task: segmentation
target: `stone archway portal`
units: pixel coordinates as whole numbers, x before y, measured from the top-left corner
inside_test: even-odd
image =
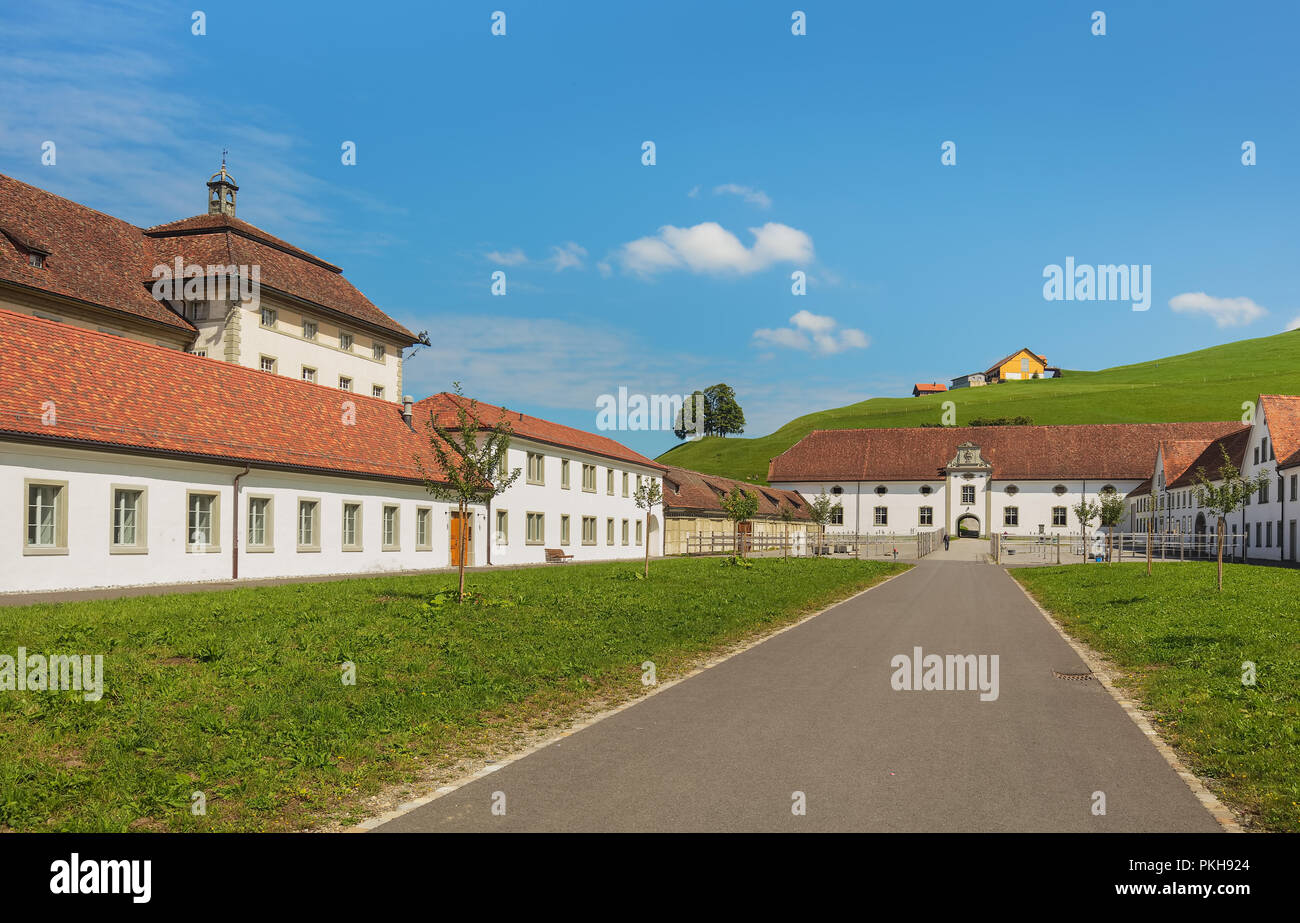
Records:
[[[965,513],[957,518],[956,529],[958,537],[973,537],[978,538],[981,533],[979,517],[971,513]]]

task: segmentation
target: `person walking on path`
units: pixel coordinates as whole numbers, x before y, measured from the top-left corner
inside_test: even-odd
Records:
[[[949,550],[950,541],[949,534],[945,531],[942,538],[945,551]]]

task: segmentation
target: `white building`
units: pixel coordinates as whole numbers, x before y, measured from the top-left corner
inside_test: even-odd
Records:
[[[209,214],[145,230],[0,175],[0,518],[15,525],[0,531],[0,593],[131,585],[434,569],[458,564],[461,526],[468,532],[467,564],[544,563],[548,549],[576,560],[632,559],[663,554],[662,511],[647,518],[632,496],[643,481],[660,479],[665,468],[613,440],[525,415],[510,414],[509,467],[525,471],[515,484],[462,525],[457,509],[427,491],[420,467],[440,477],[424,424],[432,415],[453,425],[456,399],[446,393],[415,403],[400,396],[402,351],[418,339],[368,301],[333,266],[234,217],[236,187],[224,168],[209,181]],[[178,265],[202,267],[179,290],[159,291],[157,267]],[[479,404],[480,423],[496,426],[504,411]],[[224,294],[203,286],[216,279],[228,284]]]
[[[1208,440],[1240,428],[1234,423],[1178,423],[1063,426],[945,427],[815,431],[770,463],[768,480],[773,486],[796,490],[809,500],[824,492],[839,499],[841,507],[832,520],[832,528],[865,534],[902,535],[934,530],[952,534],[1065,535],[1081,531],[1072,509],[1083,497],[1094,499],[1107,490],[1127,495],[1151,475],[1151,459],[1162,439],[1201,438]]]
[[[208,182],[208,213],[144,229],[0,174],[0,307],[310,382],[400,402],[402,352],[420,338],[380,310],[344,278],[341,269],[236,217],[237,187],[224,166]]]
[[[413,408],[13,312],[0,313],[0,519],[15,525],[0,531],[0,593],[242,579],[421,570],[452,566],[459,550],[458,511],[427,491],[417,460],[437,479],[438,468],[419,418],[448,415],[450,395],[438,395]],[[489,507],[474,507],[467,564],[541,563],[549,546],[580,560],[635,558],[663,553],[660,511],[646,524],[631,495],[643,480],[661,478],[664,468],[610,439],[513,413],[510,461],[527,472]],[[497,423],[500,410],[480,404],[479,417],[486,426]]]
[[[1129,527],[1136,531],[1147,531],[1149,523],[1161,535],[1202,536],[1211,539],[1218,533],[1215,514],[1200,507],[1196,489],[1199,472],[1204,471],[1211,483],[1219,484],[1223,456],[1248,479],[1267,473],[1266,485],[1225,521],[1225,547],[1256,561],[1297,561],[1297,513],[1300,509],[1300,396],[1260,395],[1252,423],[1239,425],[1230,435],[1218,440],[1175,440],[1162,442],[1158,449],[1152,474],[1129,495]]]
[[[665,468],[609,438],[476,401],[475,414],[486,426],[504,418],[512,430],[506,472],[519,471],[517,479],[482,512],[488,527],[479,555],[466,563],[504,564],[543,563],[548,548],[572,554],[577,561],[644,557],[647,540],[653,557],[663,554],[662,509],[649,512],[636,507],[636,491],[649,482],[659,483]],[[444,392],[414,405],[414,420],[423,431],[431,415],[442,426],[455,426],[458,402],[468,409],[469,401]]]

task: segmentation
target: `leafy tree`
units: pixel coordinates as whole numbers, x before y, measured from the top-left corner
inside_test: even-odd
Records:
[[[1227,517],[1242,507],[1249,497],[1257,492],[1269,482],[1272,474],[1262,471],[1254,478],[1244,478],[1232,461],[1221,441],[1219,445],[1222,455],[1217,478],[1212,479],[1203,466],[1199,466],[1194,476],[1194,494],[1197,504],[1213,514],[1217,521],[1217,587],[1220,592],[1223,586],[1223,551]],[[1216,487],[1214,480],[1221,482]]]
[[[810,516],[813,522],[818,528],[818,534],[819,546],[824,543],[825,527],[829,522],[833,511],[841,507],[840,501],[835,500],[824,491],[809,504]]]
[[[465,558],[470,506],[485,504],[508,488],[520,475],[521,469],[505,472],[506,454],[512,433],[504,407],[495,426],[484,427],[478,417],[476,400],[465,401],[460,382],[454,382],[457,423],[451,427],[438,423],[431,409],[426,427],[431,451],[442,476],[431,473],[417,453],[415,461],[428,493],[442,501],[457,504],[461,526],[459,533],[459,601],[463,602],[465,593]]]
[[[738,533],[739,525],[751,519],[757,512],[759,503],[757,495],[750,493],[737,486],[723,497],[721,505],[728,518],[733,522],[733,540],[736,551],[741,557],[745,557],[743,547],[739,544]]]
[[[1072,509],[1076,517],[1081,522],[1084,551],[1086,556],[1088,552],[1087,534],[1092,520],[1099,517],[1101,510],[1101,505],[1084,497]]]
[[[648,566],[650,554],[650,527],[651,515],[654,507],[663,503],[663,494],[657,478],[651,478],[635,490],[634,497],[637,508],[646,510],[645,529],[645,565],[644,576],[648,578]]]
[[[1114,489],[1101,492],[1098,513],[1102,527],[1108,527],[1107,538],[1107,561],[1113,564],[1113,536],[1114,528],[1122,522],[1125,512],[1125,501]]]
[[[730,434],[743,434],[746,421],[743,411],[736,400],[734,389],[724,383],[720,383],[705,389],[706,410],[705,427],[706,433],[724,437]]]

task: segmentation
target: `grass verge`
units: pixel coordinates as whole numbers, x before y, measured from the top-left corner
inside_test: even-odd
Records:
[[[907,565],[847,560],[759,559],[752,568],[724,567],[715,558],[652,561],[650,580],[639,580],[639,563],[580,564],[473,574],[468,584],[487,598],[489,605],[427,604],[455,584],[455,575],[385,577],[151,597],[0,608],[0,654],[103,654],[104,698],[94,703],[73,692],[0,691],[0,830],[286,830],[358,819],[361,799],[431,763],[446,765],[507,742],[524,726],[560,722],[594,700],[624,698],[642,692],[641,663],[652,660],[662,682],[710,652],[779,627],[905,569]],[[194,791],[206,798],[206,815],[191,812]],[[355,664],[355,686],[342,682],[343,663]]]
[[[1109,659],[1123,672],[1115,680],[1155,715],[1156,726],[1194,772],[1211,781],[1221,797],[1246,813],[1259,828],[1300,833],[1300,603],[1300,571],[1249,565],[1226,565],[1224,592],[1215,591],[1214,564],[1191,563],[1157,566],[1147,578],[1144,563],[1015,569],[1010,572],[1072,634]],[[1243,683],[1246,662],[1255,664],[1255,685]]]

